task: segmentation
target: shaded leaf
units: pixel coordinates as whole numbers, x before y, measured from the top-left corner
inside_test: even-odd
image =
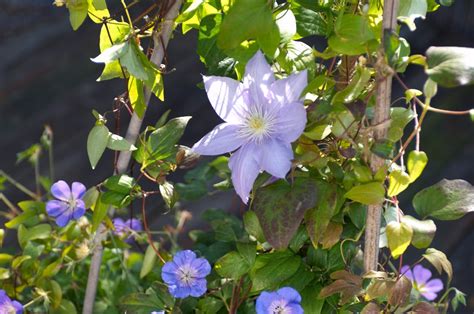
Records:
[[[405,276],[400,276],[393,286],[389,295],[388,301],[390,305],[395,306],[401,306],[407,303],[409,299],[412,288],[412,284],[410,280]]]
[[[453,273],[452,265],[450,261],[448,259],[445,253],[442,252],[433,248],[428,248],[423,256],[426,259],[435,267],[440,274],[442,273],[442,270],[444,270],[448,276],[448,280],[451,281]]]
[[[108,143],[109,133],[108,129],[105,125],[101,124],[93,127],[89,133],[87,141],[87,150],[89,159],[92,169],[95,169],[96,166],[106,148]]]
[[[426,15],[428,7],[426,0],[400,0],[399,8],[398,13],[398,20],[399,20],[407,25],[412,32],[416,29],[415,21],[416,18],[420,18],[424,19]]]
[[[157,257],[156,253],[151,245],[148,245],[148,246],[145,252],[142,265],[140,272],[140,279],[142,279],[150,273],[155,265],[157,258]],[[154,247],[159,247],[159,243],[154,242]]]
[[[441,86],[446,87],[453,87],[461,85],[474,84],[474,48],[454,47],[430,47],[426,52],[428,66],[426,72],[430,78]]]
[[[436,226],[432,220],[420,220],[408,215],[402,216],[402,221],[411,227],[413,231],[413,235],[411,241],[412,245],[419,249],[423,248],[427,248],[431,243],[435,235],[436,230]]]

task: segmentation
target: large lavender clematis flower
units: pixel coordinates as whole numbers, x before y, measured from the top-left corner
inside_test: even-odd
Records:
[[[299,293],[294,289],[290,287],[284,287],[274,292],[267,292],[265,291],[261,293],[256,302],[256,310],[257,314],[273,314],[277,313],[286,314],[303,314],[304,310],[300,304],[301,302],[301,297]]]
[[[84,215],[85,211],[85,205],[82,199],[86,191],[86,187],[81,183],[77,182],[73,182],[71,188],[69,186],[65,181],[60,180],[53,184],[51,188],[51,193],[57,199],[48,201],[46,205],[46,210],[49,216],[55,217],[57,225],[63,227],[67,225],[70,220],[74,219],[78,219]]]
[[[430,270],[420,265],[414,266],[413,271],[407,265],[402,267],[401,274],[402,274],[412,281],[414,289],[418,291],[425,298],[430,301],[433,301],[437,296],[437,292],[441,291],[445,287],[440,279],[434,279],[428,280],[433,276]]]
[[[8,296],[4,290],[0,290],[0,313],[3,314],[22,314],[23,312],[23,305],[22,305],[17,301],[12,301]]]
[[[189,250],[184,250],[175,254],[172,261],[165,263],[162,269],[162,279],[168,286],[170,294],[176,298],[185,298],[189,296],[198,297],[202,296],[207,291],[207,282],[205,278],[212,271],[209,262],[204,258],[197,258],[195,253]]]
[[[232,180],[236,191],[243,201],[247,203],[253,184],[260,171],[265,171],[278,178],[284,178],[290,169],[293,156],[291,145],[303,132],[306,122],[306,113],[300,95],[307,84],[307,72],[303,71],[280,80],[275,80],[271,67],[266,61],[263,55],[259,50],[247,64],[242,83],[229,78],[213,76],[203,78],[209,100],[215,111],[225,122],[220,124],[193,146],[193,151],[202,155],[217,155],[230,152],[234,152],[230,158],[229,165],[232,172]]]

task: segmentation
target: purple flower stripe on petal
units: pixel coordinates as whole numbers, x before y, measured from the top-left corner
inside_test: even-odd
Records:
[[[65,202],[56,200],[51,200],[46,203],[46,211],[49,216],[56,217],[63,213],[69,209],[69,205]]]
[[[59,180],[51,186],[51,194],[56,198],[63,201],[69,201],[71,198],[71,190],[69,186],[65,181],[61,180]]]
[[[307,84],[307,73],[303,71],[276,82],[270,66],[266,61],[264,56],[259,50],[247,63],[242,83],[225,77],[204,77],[204,82],[209,99],[216,112],[225,122],[216,127],[193,146],[194,151],[203,155],[219,155],[224,153],[233,152],[229,162],[234,187],[243,202],[247,203],[253,184],[262,169],[279,178],[284,178],[290,169],[293,156],[291,145],[303,132],[307,121],[305,108],[300,96]]]
[[[82,183],[78,182],[73,182],[71,188],[71,192],[75,199],[82,199],[82,198],[86,192],[86,188]]]

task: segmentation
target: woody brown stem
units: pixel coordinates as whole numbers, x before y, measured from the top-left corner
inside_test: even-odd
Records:
[[[388,126],[385,122],[389,120],[390,116],[390,105],[393,75],[385,60],[384,42],[390,39],[390,36],[396,26],[399,0],[384,0],[382,44],[378,54],[378,60],[376,66],[376,87],[377,91],[374,117],[372,121],[372,125],[376,125],[385,124],[381,127],[375,128],[373,134],[374,142],[386,137]],[[369,205],[367,214],[365,234],[364,253],[364,267],[365,271],[376,270],[378,262],[379,245],[382,204],[376,204],[374,205]],[[372,153],[370,160],[370,167],[374,173],[384,165],[386,160]]]

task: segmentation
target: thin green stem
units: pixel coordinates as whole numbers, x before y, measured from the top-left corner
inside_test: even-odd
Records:
[[[18,215],[19,213],[20,215],[20,211],[15,207],[13,203],[11,203],[9,199],[2,193],[0,193],[0,200],[4,202],[11,211]]]
[[[41,198],[32,191],[17,181],[11,177],[6,173],[2,170],[0,168],[0,176],[3,176],[8,182],[14,186],[19,190],[26,194],[32,198],[36,200],[38,200]]]
[[[121,0],[121,2],[124,8],[128,21],[129,25],[131,30],[133,30],[133,25],[132,20],[129,13],[128,8],[124,0]]]

